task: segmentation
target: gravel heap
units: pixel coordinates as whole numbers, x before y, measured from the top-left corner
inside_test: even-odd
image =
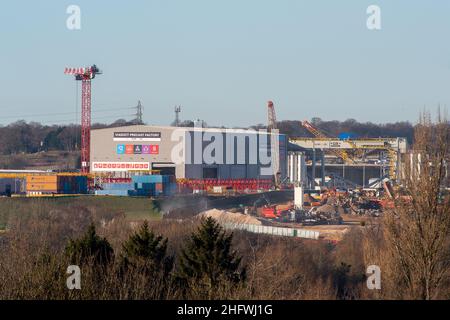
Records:
[[[262,223],[255,217],[238,213],[231,212],[223,210],[213,209],[202,212],[196,216],[200,218],[205,217],[211,217],[220,223],[227,223],[248,224],[261,225]]]

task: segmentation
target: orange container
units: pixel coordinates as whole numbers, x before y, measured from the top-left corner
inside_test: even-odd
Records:
[[[58,188],[58,177],[55,175],[32,175],[26,177],[26,190],[29,191],[39,191],[56,192]]]
[[[46,182],[42,183],[27,183],[26,186],[26,190],[29,191],[52,191],[56,192],[58,189],[58,184],[55,182]]]
[[[35,192],[60,193],[65,193],[69,194],[77,192],[86,193],[81,190],[86,189],[86,185],[83,189],[83,181],[80,177],[76,176],[69,176],[47,175],[31,175],[26,177],[26,191]],[[84,183],[86,183],[86,179],[84,179]]]
[[[55,175],[36,175],[34,176],[27,176],[26,179],[27,184],[30,183],[56,183],[58,179],[59,178]]]

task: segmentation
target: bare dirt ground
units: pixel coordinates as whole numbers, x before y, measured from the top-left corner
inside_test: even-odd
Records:
[[[341,214],[344,224],[351,225],[361,225],[361,222],[366,222],[370,219],[368,217],[364,216],[355,215],[345,214]]]
[[[262,225],[261,221],[255,217],[248,215],[241,214],[241,213],[225,211],[225,210],[212,209],[201,213],[197,216],[202,217],[210,217],[214,219],[219,222],[226,223],[247,224]]]
[[[348,233],[352,228],[361,228],[361,225],[359,221],[363,221],[363,219],[359,217],[355,217],[351,216],[345,217],[344,221],[347,220],[344,224],[338,225],[326,225],[304,226],[298,223],[284,223],[272,221],[247,215],[239,213],[216,209],[212,209],[201,213],[197,216],[202,217],[211,217],[220,222],[225,223],[238,223],[253,224],[258,225],[265,224],[282,227],[288,227],[316,231],[320,232],[320,239],[328,241],[341,241],[347,232]]]
[[[321,234],[320,235],[319,238],[324,240],[333,241],[338,241],[342,240],[346,233],[347,233],[353,228],[358,228],[357,226],[347,225],[318,225],[314,226],[305,226],[301,228],[308,230],[317,231]]]

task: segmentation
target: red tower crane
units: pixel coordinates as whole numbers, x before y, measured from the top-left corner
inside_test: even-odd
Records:
[[[277,141],[279,135],[270,135],[271,142],[271,146],[272,162],[274,169],[273,181],[276,188],[279,188],[280,181],[279,152],[279,148],[274,146],[278,146]],[[267,101],[268,121],[268,131],[272,132],[272,130],[277,130],[277,125],[275,109],[273,101]]]
[[[76,80],[82,82],[82,91],[81,100],[82,104],[81,109],[81,173],[89,173],[90,165],[90,141],[91,119],[91,80],[95,78],[96,75],[101,74],[101,71],[94,65],[86,68],[65,68],[64,74],[74,75]]]

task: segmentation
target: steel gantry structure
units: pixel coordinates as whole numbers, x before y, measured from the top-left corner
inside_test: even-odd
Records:
[[[364,150],[369,151],[374,150],[387,151],[387,160],[389,164],[389,178],[393,180],[398,179],[400,160],[400,154],[406,153],[408,148],[406,138],[373,138],[351,139],[342,140],[337,138],[317,137],[319,138],[290,138],[289,142],[306,149],[318,149],[331,152],[340,157],[341,152],[337,153],[335,151],[356,150]],[[354,165],[358,163],[356,157],[350,155],[346,152],[347,155]]]
[[[302,122],[302,126],[315,136],[316,138],[323,139],[329,139],[329,137],[322,132],[317,128],[314,126],[309,122],[305,120],[305,121]],[[346,149],[331,149],[331,152],[335,154],[336,156],[340,158],[346,163],[354,163],[354,161],[348,154],[345,150]]]

